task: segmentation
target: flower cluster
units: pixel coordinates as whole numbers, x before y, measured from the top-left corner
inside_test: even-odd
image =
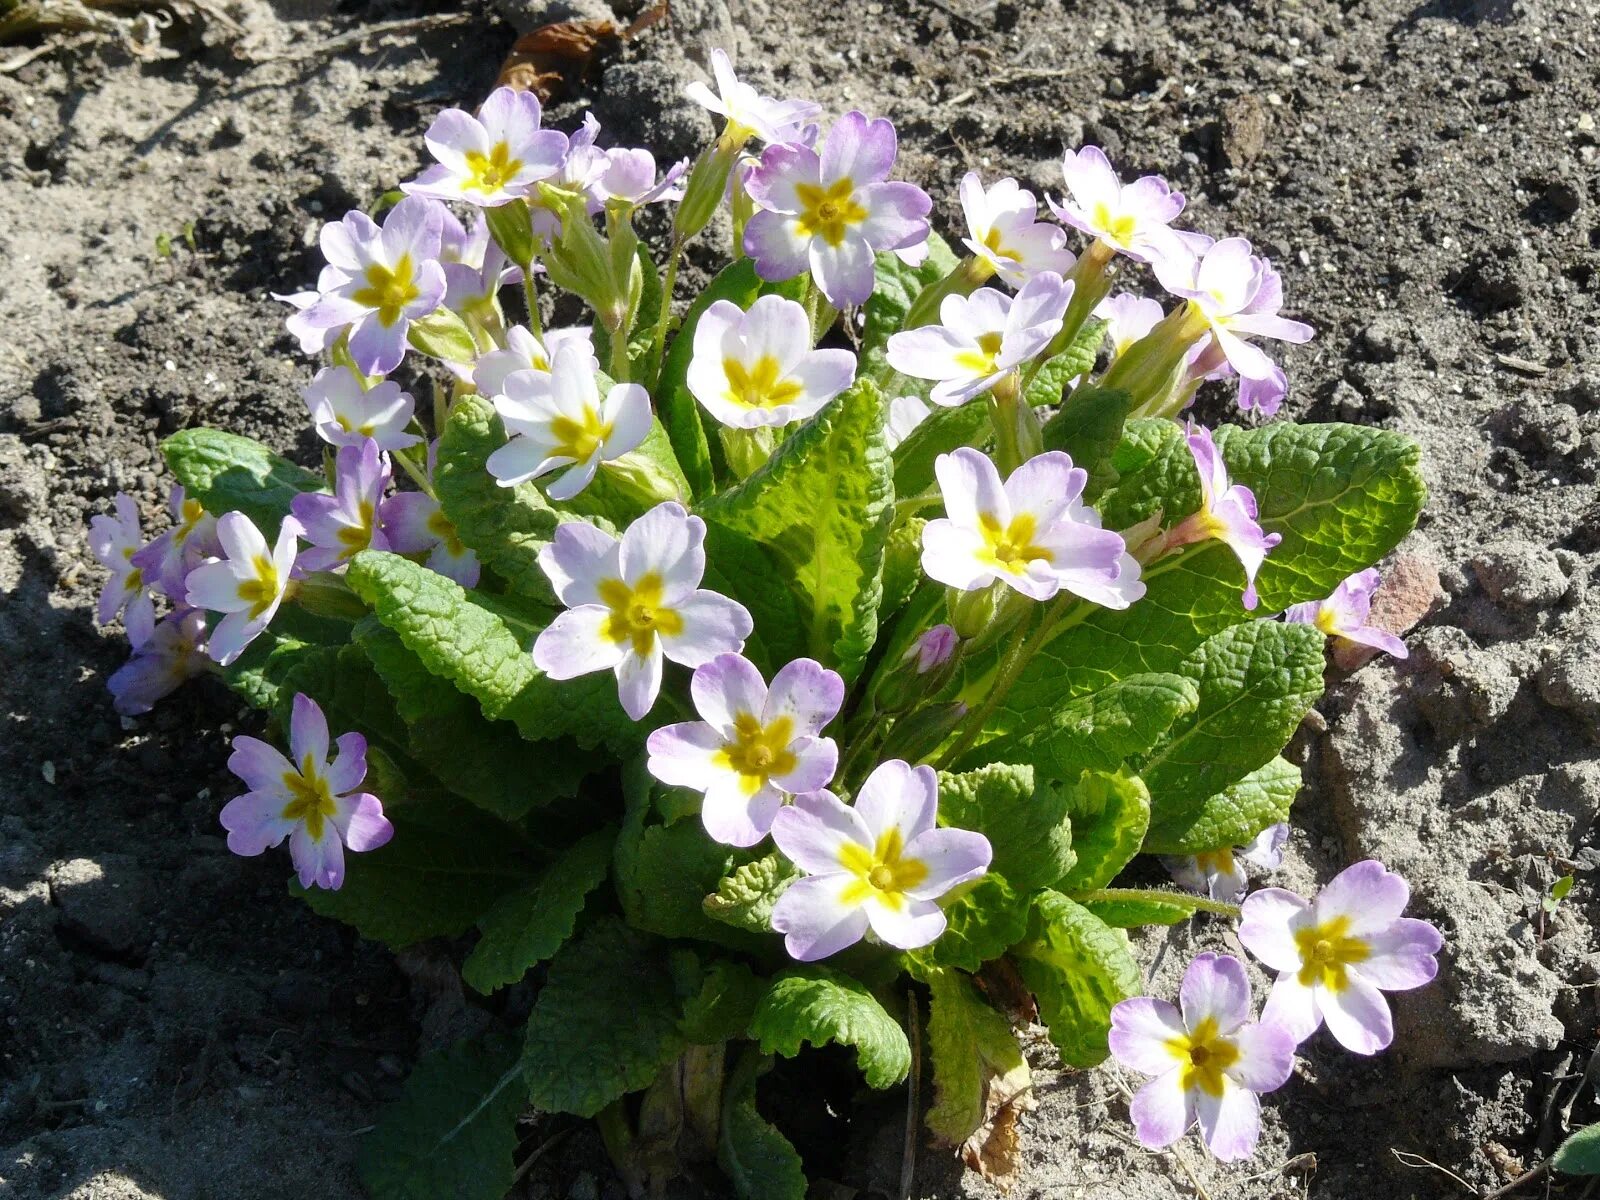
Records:
[[[213,672],[278,719],[289,753],[240,735],[229,765],[249,789],[220,812],[231,850],[252,856],[285,842],[302,887],[339,890],[352,852],[357,880],[432,849],[425,838],[480,836],[454,857],[505,856],[453,896],[451,934],[477,924],[490,945],[531,895],[578,941],[618,919],[586,896],[611,871],[624,920],[676,947],[701,940],[716,1021],[732,1021],[741,1000],[720,984],[772,964],[713,959],[762,936],[796,960],[774,981],[835,988],[848,970],[903,969],[936,997],[977,996],[977,964],[1010,958],[1046,1012],[1083,969],[1120,982],[1138,976],[1119,934],[1156,910],[1238,916],[1240,941],[1279,978],[1258,1021],[1240,960],[1203,954],[1190,965],[1177,1006],[1098,984],[1049,1018],[1153,1079],[1132,1104],[1141,1141],[1165,1146],[1196,1123],[1219,1158],[1242,1158],[1257,1142],[1259,1096],[1288,1080],[1297,1046],[1323,1023],[1345,1047],[1372,1054],[1394,1035],[1383,994],[1431,979],[1439,934],[1406,917],[1407,886],[1375,862],[1351,866],[1310,901],[1248,881],[1282,859],[1296,773],[1270,731],[1230,765],[1171,751],[1214,712],[1193,681],[1229,637],[1263,638],[1320,674],[1320,633],[1405,655],[1401,641],[1370,624],[1376,557],[1403,536],[1410,460],[1364,466],[1383,502],[1363,511],[1360,480],[1305,440],[1299,460],[1267,471],[1238,445],[1252,430],[1209,430],[1183,417],[1203,381],[1238,378],[1240,409],[1271,416],[1289,382],[1261,343],[1306,341],[1312,330],[1284,316],[1279,273],[1246,242],[1177,228],[1185,197],[1156,175],[1125,181],[1096,146],[1066,153],[1055,196],[970,173],[959,184],[963,257],[930,228],[931,197],[897,176],[898,136],[889,120],[852,110],[826,126],[816,104],[761,95],[719,51],[689,96],[722,122],[695,159],[660,165],[647,149],[613,145],[592,115],[569,134],[549,129],[535,96],[500,87],[478,109],[441,112],[424,139],[433,162],[383,206],[325,224],[316,285],[286,296],[289,334],[319,363],[301,392],[323,461],[309,471],[231,434],[185,430],[166,449],[178,478],[167,528],[148,542],[130,496],[90,522],[89,546],[108,574],[97,617],[124,623],[134,656],[109,679],[118,712],[139,714],[191,676]],[[683,312],[675,294],[685,249],[726,208],[735,259]],[[319,909],[404,932],[417,909],[371,917],[411,881],[318,899]],[[1139,851],[1161,856],[1185,892],[1107,887]],[[760,1019],[809,1021],[879,1003],[864,983],[837,1003],[777,1004]],[[698,992],[699,953],[678,949],[661,995]],[[656,204],[671,239],[652,249],[634,222]],[[1349,550],[1334,546],[1361,519],[1393,523]],[[1263,799],[1244,816],[1225,790],[1246,777]],[[1169,300],[1111,288],[1139,268]],[[793,1044],[851,1040],[854,1031],[804,1028]],[[1243,730],[1260,695],[1223,702]],[[483,957],[521,963],[528,938]],[[332,746],[325,709],[348,728]]]

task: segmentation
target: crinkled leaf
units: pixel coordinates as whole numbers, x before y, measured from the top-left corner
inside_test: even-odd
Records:
[[[425,939],[462,933],[494,906],[503,895],[527,881],[532,871],[517,853],[517,837],[510,828],[467,805],[449,800],[418,804],[390,804],[385,811],[395,827],[391,841],[374,851],[346,855],[346,877],[340,890],[302,889],[296,881],[289,886],[316,912],[354,926],[364,936],[397,949]]]
[[[948,923],[945,932],[929,946],[910,953],[914,960],[930,966],[955,968],[972,973],[979,971],[984,963],[1000,957],[1026,935],[1030,905],[1027,898],[1019,896],[1000,875],[989,873],[945,908]]]
[[[741,602],[751,614],[755,627],[742,652],[769,677],[785,664],[808,653],[799,599],[789,586],[774,554],[754,539],[717,524],[706,525],[706,569],[701,586]]]
[[[1244,845],[1269,826],[1286,820],[1301,783],[1300,768],[1281,758],[1274,759],[1205,800],[1199,807],[1177,815],[1153,820],[1144,845],[1145,852],[1163,854],[1195,854],[1223,847]]]
[[[269,543],[274,542],[281,519],[289,513],[292,498],[302,493],[327,490],[324,477],[298,466],[253,439],[211,428],[194,428],[176,432],[162,443],[163,456],[190,498],[198,499],[207,512],[220,515],[233,511],[243,512],[263,533]]]
[[[473,698],[454,687],[448,680],[432,674],[394,631],[370,617],[356,625],[355,636],[395,700],[411,756],[449,788],[502,819],[515,820],[540,807],[575,795],[594,760],[569,739],[533,743],[523,739],[511,722],[488,720]]]
[[[516,1123],[526,1097],[516,1077],[517,1051],[511,1039],[496,1037],[466,1040],[423,1057],[412,1071],[399,1098],[383,1110],[376,1129],[362,1141],[356,1165],[364,1187],[377,1200],[501,1200],[515,1182],[514,1156],[518,1143]]]
[[[1178,894],[1152,892],[1138,898],[1096,899],[1081,896],[1076,898],[1086,909],[1107,924],[1115,928],[1133,928],[1151,925],[1169,926],[1179,924],[1191,918],[1198,909]]]
[[[660,943],[614,919],[605,917],[560,951],[552,963],[528,1024],[522,1062],[532,1103],[543,1110],[591,1117],[622,1095],[647,1087],[659,1071],[682,1052],[686,1043],[678,1031],[679,1003]]]
[[[825,966],[804,966],[779,973],[758,1006],[749,1028],[750,1036],[759,1042],[762,1052],[795,1057],[806,1043],[819,1047],[833,1041],[854,1048],[856,1063],[871,1088],[889,1088],[906,1077],[911,1065],[910,1045],[902,1028],[862,983]]]
[[[804,1200],[808,1186],[799,1154],[783,1135],[762,1117],[756,1108],[755,1085],[758,1076],[769,1068],[771,1060],[750,1054],[736,1067],[725,1090],[721,1117],[717,1161],[739,1200]]]
[[[1415,444],[1392,432],[1341,425],[1279,424],[1254,431],[1225,429],[1217,435],[1235,479],[1256,489],[1263,527],[1283,534],[1284,542],[1270,554],[1258,579],[1263,613],[1328,595],[1344,578],[1382,558],[1411,527],[1424,497]],[[1000,732],[1040,726],[1062,702],[1136,673],[1173,671],[1207,636],[1252,618],[1241,605],[1242,575],[1236,559],[1222,543],[1206,543],[1154,564],[1146,573],[1148,595],[1123,612],[1095,608],[1084,621],[1060,633],[1027,666],[990,725]],[[1197,476],[1179,430],[1169,422],[1131,422],[1117,459],[1172,457],[1169,482],[1153,485],[1148,465],[1130,475],[1101,503],[1108,527],[1121,528],[1165,503],[1169,523],[1192,511]],[[1148,505],[1123,503],[1128,488],[1149,490]],[[1190,497],[1174,507],[1172,497],[1186,487]]]
[[[1140,850],[1150,823],[1151,797],[1142,779],[1128,774],[1087,771],[1070,787],[1073,842],[1076,861],[1071,869],[1054,884],[1058,891],[1071,892],[1106,887]]]
[[[1164,824],[1177,820],[1211,796],[1276,757],[1322,691],[1325,660],[1322,633],[1310,625],[1258,620],[1230,628],[1207,639],[1177,669],[1196,683],[1200,700],[1194,711],[1176,722],[1138,768],[1152,798],[1154,819]]]
[[[778,898],[787,887],[803,874],[786,857],[774,851],[758,859],[741,865],[718,882],[715,891],[705,896],[702,906],[706,913],[720,922],[754,933],[771,932],[771,912]]]
[[[965,446],[980,447],[990,438],[991,430],[987,403],[975,400],[955,408],[936,407],[893,451],[895,492],[900,497],[918,496],[935,486],[934,466],[939,456]]]
[[[745,964],[726,960],[715,960],[705,969],[699,989],[686,1000],[679,1027],[685,1038],[693,1044],[714,1045],[743,1036],[757,1005],[767,989],[767,982]]]
[[[280,704],[280,691],[284,678],[302,659],[324,649],[274,629],[270,629],[255,641],[232,663],[219,670],[228,687],[254,707],[269,712],[277,710]]]
[[[650,801],[651,781],[638,760],[628,768],[624,778],[627,813],[614,855],[614,881],[621,908],[632,926],[663,936],[711,941],[745,951],[759,952],[768,946],[768,939],[709,916],[703,902],[739,862],[735,851],[710,839],[696,815],[666,826],[653,822]]]
[[[913,517],[892,529],[886,548],[880,621],[895,613],[907,603],[917,588],[926,578],[921,569],[921,537],[926,521],[919,517]]]
[[[994,850],[993,869],[1022,894],[1048,884],[1064,875],[1073,864],[1072,826],[1069,814],[1070,799],[1065,788],[1052,782],[1036,785],[1034,768],[1026,765],[996,763],[956,775],[941,773],[939,780],[940,814],[949,825],[984,833]]]
[[[1092,1067],[1106,1059],[1112,1007],[1144,990],[1140,972],[1127,947],[1126,938],[1076,902],[1047,889],[1035,897],[1028,939],[1012,953],[1019,971],[1037,999],[1041,1018],[1067,1066]]]
[[[704,519],[769,546],[798,596],[810,653],[851,680],[875,642],[885,546],[893,513],[893,485],[884,433],[884,406],[876,387],[864,380],[834,400],[783,443],[765,464],[740,484],[703,502],[699,510]]]
[[[1133,396],[1128,392],[1083,385],[1069,395],[1058,412],[1045,422],[1042,433],[1043,445],[1047,451],[1058,450],[1068,453],[1075,465],[1089,472],[1084,495],[1092,503],[1109,487],[1116,483],[1118,477],[1114,462],[1115,452],[1122,441],[1126,419],[1133,405]]]
[[[1069,401],[1065,392],[1069,383],[1091,371],[1094,367],[1104,335],[1106,321],[1090,317],[1080,328],[1067,348],[1044,363],[1029,385],[1026,395],[1029,404],[1038,407],[1073,403],[1079,394],[1075,391]]]
[[[394,631],[427,668],[478,700],[486,717],[513,721],[524,737],[536,740],[571,736],[584,748],[601,744],[622,753],[636,746],[643,733],[619,706],[614,679],[606,672],[562,682],[553,681],[535,669],[530,651],[540,626],[519,616],[513,606],[478,593],[469,594],[455,582],[395,554],[366,550],[353,558],[346,576],[352,588],[371,606],[379,621]]]
[[[554,606],[554,593],[536,558],[549,541],[562,518],[535,484],[528,481],[511,488],[502,488],[488,471],[487,459],[506,439],[490,401],[474,394],[456,399],[439,444],[434,483],[444,514],[454,525],[462,542],[476,552],[481,560],[523,596]]]
[[[927,1035],[936,1097],[925,1118],[928,1128],[943,1142],[962,1147],[964,1161],[988,1179],[1004,1181],[1016,1172],[1017,1115],[1034,1107],[1031,1073],[1008,1020],[983,1000],[967,976],[955,971],[938,971],[929,978],[931,1001]]]
[[[1066,701],[1038,727],[1023,728],[980,745],[963,759],[961,766],[975,766],[994,761],[1029,762],[1045,777],[1069,781],[1085,770],[1115,771],[1124,761],[1147,754],[1175,722],[1199,704],[1199,690],[1189,678],[1175,673],[1142,673],[1114,681],[1095,692]]]
[[[616,829],[612,826],[587,836],[565,850],[537,878],[502,897],[478,923],[482,936],[462,966],[463,980],[484,995],[520,980],[529,968],[553,956],[572,934],[589,894],[603,882],[609,870]]]

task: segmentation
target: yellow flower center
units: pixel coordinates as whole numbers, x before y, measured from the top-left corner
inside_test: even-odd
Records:
[[[792,379],[780,379],[780,364],[772,355],[763,355],[752,368],[736,358],[725,358],[723,365],[728,387],[723,396],[731,403],[746,409],[768,409],[792,402],[800,396],[802,388],[799,382]]]
[[[842,243],[848,228],[865,220],[868,215],[868,211],[855,200],[853,182],[846,177],[825,188],[809,184],[797,184],[794,188],[803,208],[798,220],[798,232],[801,237],[821,237],[828,245],[836,247]]]
[[[674,635],[683,630],[682,618],[677,611],[662,604],[663,581],[654,573],[647,573],[632,588],[622,579],[603,580],[596,590],[610,612],[602,627],[602,636],[616,644],[631,643],[634,652],[643,656],[651,650],[657,634]]]
[[[1221,875],[1230,874],[1234,871],[1234,856],[1231,848],[1221,848],[1221,849],[1195,854],[1196,866],[1204,873]]]
[[[448,553],[453,557],[460,557],[465,553],[465,548],[459,537],[455,526],[445,516],[441,508],[432,513],[426,523],[429,531],[445,545]]]
[[[1020,260],[1020,253],[1016,250],[1003,245],[1000,231],[992,227],[981,240],[981,244],[996,257],[1013,260]]]
[[[581,421],[564,416],[558,416],[552,420],[550,427],[551,436],[556,442],[556,453],[580,463],[585,461],[597,451],[611,434],[613,426],[602,421],[598,412],[593,408],[585,405]]]
[[[1298,973],[1299,982],[1306,987],[1319,982],[1333,992],[1342,991],[1348,984],[1347,966],[1365,961],[1371,954],[1370,946],[1362,940],[1349,936],[1350,917],[1340,916],[1321,924],[1297,930],[1293,936],[1302,959],[1302,966]]]
[[[469,178],[462,186],[464,190],[475,190],[487,193],[498,191],[522,168],[522,161],[511,158],[509,144],[501,140],[494,146],[488,155],[475,151],[469,151],[464,155],[470,174]]]
[[[763,787],[770,776],[786,774],[794,769],[797,757],[788,748],[793,736],[793,719],[784,715],[765,725],[753,714],[739,713],[734,722],[734,740],[724,745],[713,758],[718,766],[736,771],[741,776],[741,786],[746,795],[753,795]]]
[[[1138,224],[1134,217],[1126,214],[1114,215],[1109,205],[1102,201],[1096,205],[1093,214],[1093,223],[1102,233],[1103,238],[1115,245],[1123,247],[1130,245]]]
[[[181,506],[178,537],[180,541],[188,536],[204,515],[203,505],[196,499],[186,498]]]
[[[1053,561],[1052,551],[1033,543],[1036,533],[1036,520],[1032,514],[1024,513],[1013,518],[1004,528],[995,516],[983,512],[978,520],[985,544],[980,556],[985,562],[1006,573],[1021,573],[1030,561],[1041,560],[1048,562]]]
[[[1320,607],[1314,621],[1315,627],[1328,636],[1338,636],[1341,632],[1337,627],[1337,615],[1331,607]]]
[[[237,591],[238,597],[251,605],[249,614],[252,619],[260,616],[276,600],[279,591],[277,570],[272,560],[265,556],[257,556],[253,562],[254,577],[239,582]]]
[[[326,782],[318,770],[315,762],[308,754],[298,772],[290,771],[283,774],[282,782],[292,798],[280,813],[281,819],[304,823],[308,834],[315,842],[322,839],[325,820],[334,816],[337,809]]]
[[[1219,1035],[1217,1023],[1213,1017],[1205,1017],[1192,1032],[1169,1039],[1165,1047],[1182,1066],[1181,1083],[1184,1089],[1198,1088],[1212,1097],[1220,1097],[1225,1089],[1224,1072],[1240,1058],[1238,1047],[1230,1040]]]
[[[906,890],[915,886],[928,876],[927,866],[921,860],[904,858],[904,845],[899,828],[891,828],[880,836],[871,851],[854,842],[846,842],[839,851],[839,860],[843,868],[855,877],[840,898],[846,904],[856,904],[871,896],[895,911],[904,907]]]
[[[377,311],[381,324],[391,326],[399,319],[404,308],[419,296],[420,291],[415,282],[415,269],[410,254],[403,254],[392,270],[376,263],[367,267],[365,274],[366,286],[353,293],[352,299],[366,307]]]
[[[977,348],[973,350],[964,350],[956,354],[955,361],[959,366],[975,375],[983,376],[993,374],[998,370],[997,359],[1000,352],[1003,338],[1001,333],[997,331],[982,334],[978,339]]]
[[[358,506],[358,525],[340,527],[337,536],[340,543],[349,549],[350,553],[366,548],[370,544],[375,513],[373,505],[363,499]]]

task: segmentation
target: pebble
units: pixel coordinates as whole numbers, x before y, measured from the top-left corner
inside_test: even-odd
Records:
[[[1600,742],[1600,640],[1592,637],[1586,641],[1576,643],[1563,649],[1540,670],[1536,680],[1540,696],[1553,707],[1571,712],[1581,722],[1592,739]]]
[[[1561,600],[1570,584],[1552,550],[1525,542],[1507,541],[1491,544],[1469,561],[1470,565],[1479,582],[1492,599],[1503,608],[1515,610],[1543,608]]]

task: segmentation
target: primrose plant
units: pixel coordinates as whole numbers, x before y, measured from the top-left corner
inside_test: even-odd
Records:
[[[570,135],[546,128],[534,97],[499,89],[476,112],[444,111],[425,138],[432,163],[373,210],[325,225],[316,286],[288,296],[290,334],[319,363],[302,394],[324,461],[308,470],[237,434],[192,428],[168,439],[171,524],[147,544],[131,498],[91,522],[90,548],[110,572],[98,616],[124,622],[134,655],[109,681],[119,713],[141,714],[185,680],[210,671],[269,716],[268,737],[234,739],[239,792],[219,813],[233,851],[256,856],[285,843],[304,900],[389,946],[456,938],[466,985],[527,1015],[521,1037],[484,1036],[427,1056],[366,1143],[361,1171],[375,1197],[499,1197],[514,1183],[523,1110],[591,1116],[635,1195],[714,1158],[741,1197],[800,1200],[807,1188],[799,1155],[764,1113],[758,1080],[781,1058],[839,1042],[873,1089],[931,1075],[930,1134],[991,1177],[1010,1174],[1031,1086],[1015,1029],[1037,1019],[1069,1067],[1117,1060],[1148,1077],[1130,1112],[1145,1145],[1168,1145],[1194,1125],[1219,1158],[1247,1157],[1258,1139],[1259,1099],[1289,1079],[1297,1047],[1320,1029],[1359,1055],[1383,1050],[1395,1032],[1385,994],[1431,980],[1441,937],[1405,909],[1407,885],[1376,862],[1356,863],[1311,899],[1249,885],[1280,861],[1301,774],[1281,752],[1322,689],[1327,636],[1405,651],[1368,620],[1378,563],[1412,527],[1424,498],[1415,445],[1387,430],[1277,422],[1203,428],[1188,411],[1203,381],[1237,379],[1239,409],[1270,417],[1288,382],[1269,349],[1312,333],[1284,315],[1280,274],[1245,241],[1177,228],[1185,198],[1157,176],[1125,180],[1097,147],[1069,151],[1042,199],[1012,179],[961,181],[960,255],[930,227],[931,198],[899,175],[891,122],[760,95],[716,53],[712,86],[689,89],[722,128],[695,160],[660,167],[645,149],[610,147],[592,117]],[[1125,929],[1231,919],[1271,998],[1257,1010],[1244,961],[1206,953],[1189,965],[1176,1006],[1146,991]],[[699,271],[731,228],[730,257],[695,294],[678,294],[687,249]],[[645,244],[634,225],[646,205],[668,205],[662,244]]]

